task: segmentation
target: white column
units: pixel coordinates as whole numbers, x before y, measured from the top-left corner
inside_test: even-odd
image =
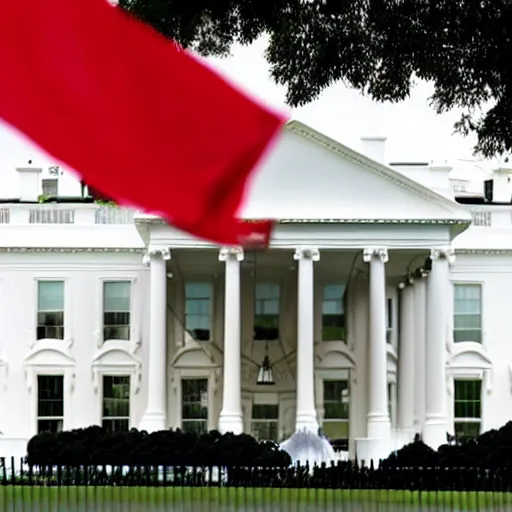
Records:
[[[387,249],[379,249],[372,248],[364,250],[363,259],[370,265],[369,276],[369,339],[368,372],[369,384],[368,397],[367,438],[382,439],[389,439],[391,434],[390,421],[388,407],[387,360],[386,333],[386,287],[385,264],[388,260],[388,254]]]
[[[170,259],[170,252],[168,248],[150,248],[145,257],[145,263],[149,262],[150,268],[150,306],[149,315],[150,325],[148,365],[146,371],[148,378],[148,385],[147,408],[141,420],[139,429],[153,432],[166,429],[166,390],[167,386],[166,379],[166,346],[167,342],[166,335],[167,294],[166,290],[167,280],[166,262]]]
[[[449,262],[453,257],[453,251],[448,248],[443,249],[435,249],[431,251],[432,268],[429,274],[427,285],[426,334],[426,399],[425,420],[423,440],[426,444],[435,449],[446,443],[447,422],[446,397],[446,319],[447,296],[449,281]]]
[[[225,262],[225,291],[224,314],[224,355],[222,408],[219,420],[219,429],[221,433],[231,432],[237,435],[243,433],[243,421],[241,391],[241,306],[240,263],[244,257],[243,249],[234,248],[221,248],[218,259]]]
[[[409,277],[408,281],[401,286],[400,307],[400,333],[398,361],[398,428],[401,432],[404,443],[412,441],[414,432],[414,409],[415,387],[415,332],[414,328],[415,314],[414,292],[413,281]]]
[[[414,287],[415,303],[415,318],[414,322],[415,338],[415,387],[414,392],[415,396],[414,403],[414,414],[415,432],[422,435],[425,417],[426,378],[425,368],[426,346],[426,282],[427,272],[420,269],[420,278],[416,279]]]
[[[294,259],[298,261],[298,321],[297,344],[297,391],[296,414],[296,430],[306,429],[317,433],[319,427],[315,403],[314,360],[314,280],[313,263],[319,261],[320,255],[318,250],[313,248],[300,248],[295,251]]]

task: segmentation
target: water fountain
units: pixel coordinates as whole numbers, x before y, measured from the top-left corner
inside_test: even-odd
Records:
[[[306,428],[298,430],[288,439],[281,443],[280,447],[289,454],[294,465],[307,465],[311,466],[324,464],[329,464],[336,459],[336,455],[332,446],[326,437],[320,431],[316,433],[309,429]]]

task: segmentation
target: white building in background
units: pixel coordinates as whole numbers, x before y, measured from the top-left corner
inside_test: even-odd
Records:
[[[495,204],[482,200],[483,181],[473,196],[461,175],[450,181],[450,165],[408,164],[384,165],[384,138],[364,139],[364,156],[294,121],[257,176],[243,215],[249,219],[280,218],[270,249],[262,252],[219,247],[194,239],[153,217],[67,198],[51,204],[38,204],[38,197],[58,194],[56,176],[42,176],[41,169],[31,166],[17,169],[21,187],[16,199],[6,199],[0,208],[0,450],[6,455],[23,455],[28,438],[43,430],[73,429],[96,424],[114,430],[179,428],[201,432],[217,428],[281,441],[300,427],[322,430],[361,459],[384,456],[419,434],[434,448],[446,442],[447,434],[470,435],[501,426],[512,418],[512,352],[507,333],[512,330],[512,208],[508,176],[512,169],[500,169],[493,174]],[[457,204],[454,194],[470,203]]]

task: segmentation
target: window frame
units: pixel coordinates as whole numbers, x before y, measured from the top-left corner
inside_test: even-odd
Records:
[[[140,344],[140,327],[141,323],[139,302],[138,295],[138,275],[122,273],[117,274],[112,272],[98,278],[97,287],[98,306],[97,315],[97,328],[94,334],[96,339],[96,344],[97,348],[101,348],[105,344],[114,344],[118,342],[131,345],[133,350],[136,350]],[[130,321],[130,340],[104,340],[103,332],[104,296],[104,282],[121,282],[131,282],[131,291],[130,304],[131,308]]]
[[[46,177],[41,179],[41,185],[42,195],[46,197],[57,197],[59,194],[59,181],[58,177]],[[49,184],[47,182],[51,182],[52,186],[55,187],[51,194],[45,192],[45,185]]]
[[[324,431],[324,425],[326,422],[333,423],[343,423],[347,425],[347,442],[350,443],[351,431],[351,414],[352,410],[351,391],[351,374],[350,370],[347,370],[347,378],[327,377],[321,379],[322,399],[321,405],[323,413],[321,426]],[[325,387],[325,382],[346,382],[348,391],[348,411],[347,418],[327,418],[325,412],[326,408]]]
[[[132,333],[133,319],[134,317],[133,312],[134,290],[133,292],[134,283],[134,279],[127,279],[103,278],[101,286],[101,317],[102,315],[101,324],[102,322],[101,336],[104,343],[111,341],[115,341],[130,342],[132,339]],[[129,283],[130,287],[130,303],[129,318],[128,335],[128,339],[108,338],[105,337],[105,290],[105,285],[108,283]]]
[[[191,279],[184,279],[182,293],[183,301],[183,316],[182,316],[184,332],[189,334],[195,341],[202,343],[208,343],[214,341],[215,317],[215,298],[216,290],[215,283],[210,280],[197,278]],[[210,289],[209,320],[209,335],[208,340],[200,340],[195,338],[192,332],[187,327],[187,300],[207,300],[200,298],[187,299],[187,285],[191,284],[202,285],[208,285]]]
[[[128,420],[128,427],[126,431],[129,431],[132,427],[132,394],[134,374],[127,368],[128,371],[123,372],[120,370],[116,371],[118,372],[106,371],[101,372],[101,400],[100,398],[101,406],[101,426],[103,427],[105,419],[110,420]],[[104,402],[105,398],[104,394],[105,390],[105,377],[109,378],[120,377],[125,377],[129,379],[128,386],[128,410],[129,414],[128,417],[110,416],[104,416]]]
[[[72,319],[72,294],[70,278],[66,276],[45,273],[34,276],[33,289],[33,294],[34,300],[32,309],[33,313],[33,318],[32,322],[33,328],[29,336],[31,340],[28,347],[32,348],[35,344],[43,342],[47,340],[52,341],[56,341],[67,344],[69,347],[73,344]],[[64,301],[63,314],[63,339],[57,338],[44,338],[38,339],[37,335],[39,307],[39,282],[63,282],[63,297]]]
[[[264,403],[254,399],[251,403],[250,426],[250,434],[257,439],[265,441],[270,441],[279,442],[280,428],[280,405],[278,400],[273,402],[273,403],[269,401]],[[264,439],[256,437],[254,430],[254,424],[262,424],[275,425],[276,437],[275,439]],[[254,418],[254,406],[271,406],[277,408],[277,414],[275,418]]]
[[[463,343],[476,343],[480,345],[484,345],[483,307],[484,287],[484,283],[476,281],[452,281],[452,316],[451,320],[452,324],[452,331],[451,336],[454,344]],[[480,291],[479,305],[480,327],[479,329],[459,329],[455,327],[455,319],[457,315],[455,307],[455,299],[456,288],[460,286],[471,287],[478,287]],[[469,331],[480,332],[480,341],[464,340],[456,340],[456,331]],[[475,316],[469,314],[466,316]]]
[[[319,307],[320,321],[320,340],[324,342],[341,341],[347,343],[347,295],[346,295],[348,287],[347,283],[336,281],[324,281],[320,283],[320,303]],[[325,299],[325,291],[328,286],[339,286],[340,284],[343,288],[343,293],[341,299],[343,313],[341,314],[344,318],[344,326],[340,329],[344,329],[344,336],[339,339],[324,339],[324,315],[323,311],[325,300],[333,301],[336,299]]]
[[[36,396],[36,433],[38,434],[45,431],[39,431],[39,421],[52,420],[62,421],[62,432],[65,428],[66,406],[66,376],[64,372],[56,372],[46,373],[38,372],[35,377],[36,383],[35,398]],[[42,377],[56,377],[62,379],[62,416],[39,416],[39,405],[40,401],[39,394],[39,379]]]
[[[479,424],[478,435],[482,433],[484,392],[485,384],[483,376],[461,376],[453,375],[453,398],[452,402],[453,412],[453,431],[456,436],[456,423],[467,424]],[[480,384],[480,395],[479,400],[480,414],[480,418],[470,417],[456,417],[456,395],[457,381],[462,382],[472,382],[470,383],[479,382]]]
[[[280,339],[282,331],[281,321],[283,305],[283,283],[273,279],[262,279],[254,282],[253,291],[252,323],[252,337],[255,342],[274,342]],[[258,285],[268,285],[277,286],[279,291],[279,297],[277,300],[278,304],[277,325],[278,336],[274,339],[268,339],[256,337],[255,333],[256,323],[256,306],[258,302],[257,295],[257,291]],[[273,300],[271,299],[261,299],[264,300]]]
[[[207,416],[206,420],[197,420],[200,421],[204,421],[206,426],[206,432],[209,432],[212,428],[212,399],[214,391],[212,388],[211,379],[209,374],[198,372],[191,373],[182,371],[179,377],[179,389],[177,390],[179,399],[178,418],[178,423],[179,427],[183,432],[183,407],[184,403],[183,398],[183,380],[205,380],[207,383],[206,387],[208,399],[207,408],[206,406]],[[192,419],[185,419],[185,421],[195,421]]]

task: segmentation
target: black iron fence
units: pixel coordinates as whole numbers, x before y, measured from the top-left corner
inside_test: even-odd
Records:
[[[473,468],[369,468],[343,462],[332,466],[277,468],[207,467],[53,466],[27,466],[23,460],[0,459],[0,511],[13,512],[27,512],[102,511],[109,512],[150,511],[225,512],[229,511],[262,512],[277,510],[281,512],[346,511],[370,512],[375,511],[512,511],[512,468],[489,469]]]

